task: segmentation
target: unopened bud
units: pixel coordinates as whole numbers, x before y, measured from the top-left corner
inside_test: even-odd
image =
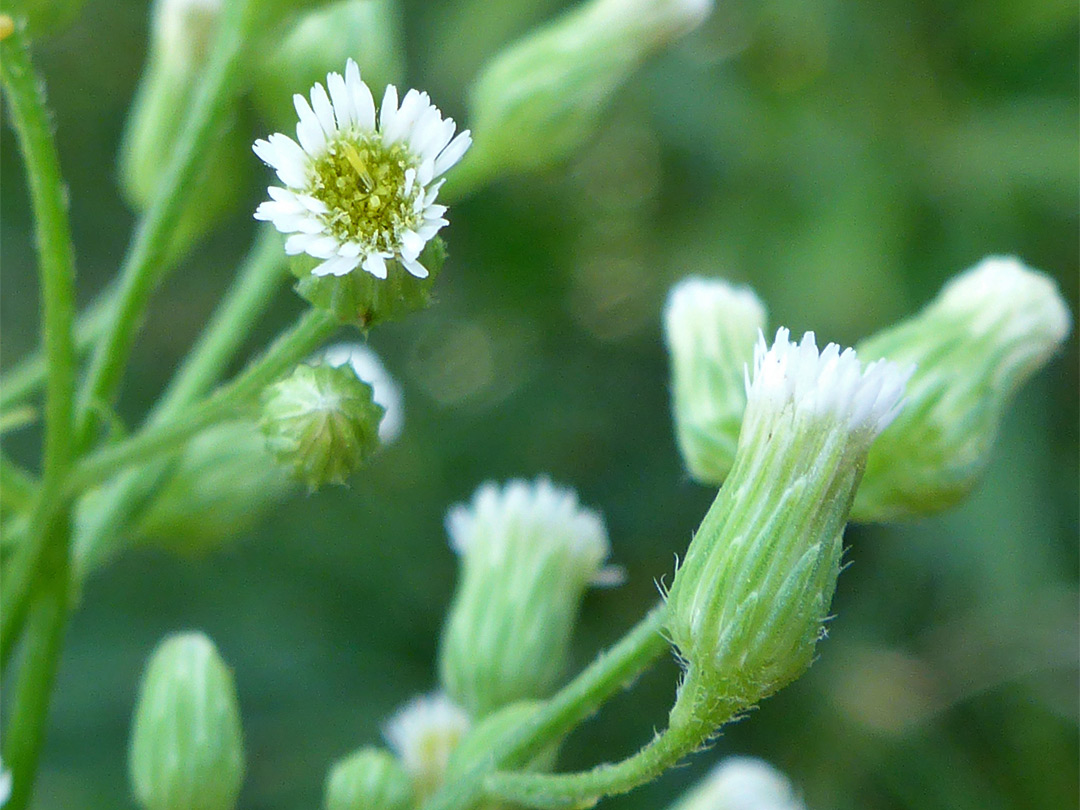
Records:
[[[736,756],[724,759],[668,810],[805,810],[805,805],[786,776],[763,760],[751,757]]]
[[[134,718],[129,759],[131,781],[135,797],[145,810],[233,810],[244,776],[244,751],[238,704],[231,673],[211,641],[201,633],[188,633],[167,638],[155,650],[144,672]]]
[[[471,122],[475,144],[464,164],[487,179],[494,174],[545,168],[565,158],[591,135],[607,102],[645,58],[696,27],[710,12],[713,0],[589,0],[562,15],[548,26],[529,35],[496,56],[481,73],[470,94]]]
[[[268,387],[263,396],[261,426],[270,452],[279,462],[290,467],[296,478],[313,490],[326,483],[342,484],[379,446],[377,431],[384,410],[373,402],[371,387],[358,379],[351,368],[341,367],[300,365],[285,379]]]
[[[260,112],[274,130],[285,132],[296,126],[296,114],[292,99],[299,88],[311,88],[316,82],[325,82],[327,74],[341,69],[348,59],[356,60],[366,84],[380,92],[387,84],[400,84],[404,71],[400,11],[396,0],[344,0],[312,10],[297,19],[289,26],[283,40],[274,43],[272,56],[258,62],[253,88],[253,98]]]
[[[477,717],[513,702],[548,696],[564,669],[583,594],[590,583],[608,578],[611,571],[602,569],[610,548],[601,515],[578,505],[577,495],[542,478],[533,483],[512,480],[502,489],[490,482],[477,489],[470,504],[452,507],[445,521],[452,546],[461,558],[459,580],[443,633],[439,654],[440,677],[447,692]]]
[[[451,756],[469,730],[470,722],[467,713],[443,694],[433,694],[416,697],[400,709],[385,726],[384,735],[402,762],[411,779],[416,800],[420,804],[439,788],[444,779]]]
[[[360,750],[334,764],[328,775],[325,788],[325,810],[409,810],[414,807],[412,786],[409,776],[399,761],[387,751],[369,747]]]
[[[212,550],[224,542],[248,530],[294,488],[287,469],[277,463],[266,447],[266,440],[255,424],[249,421],[232,421],[210,427],[190,440],[180,455],[169,478],[138,523],[137,534],[151,543],[182,553],[200,553]]]
[[[904,411],[874,444],[853,509],[853,520],[865,521],[891,520],[933,513],[954,505],[972,489],[986,465],[1004,414],[1015,391],[1057,352],[1072,326],[1070,313],[1053,280],[1010,257],[990,257],[948,282],[936,299],[915,316],[864,341],[858,348],[861,357],[885,357],[917,366],[908,388]]]
[[[738,288],[718,279],[687,278],[675,285],[669,294],[664,312],[664,331],[671,364],[671,385],[676,436],[683,460],[692,476],[701,484],[720,485],[732,467],[746,401],[745,369],[751,361],[758,332],[765,327],[765,307],[750,288]]]
[[[668,631],[688,669],[671,716],[671,727],[693,724],[715,728],[797,678],[809,667],[826,619],[839,572],[842,534],[871,442],[897,413],[907,374],[890,362],[877,362],[864,368],[852,351],[830,344],[819,353],[811,332],[795,345],[781,328],[771,349],[761,337],[755,350],[753,381],[748,383],[748,401],[733,468],[690,545],[668,593]]]
[[[322,355],[322,361],[333,367],[347,366],[352,369],[359,379],[371,386],[373,401],[385,410],[378,428],[379,441],[385,445],[395,442],[400,435],[404,425],[404,413],[402,393],[397,383],[386,370],[373,350],[364,344],[355,343],[351,344],[337,344],[326,349]]]

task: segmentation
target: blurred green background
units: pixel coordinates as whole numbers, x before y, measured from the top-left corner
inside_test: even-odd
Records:
[[[328,762],[377,736],[384,718],[415,692],[434,688],[433,655],[455,568],[442,526],[443,512],[485,480],[547,473],[603,512],[628,583],[587,597],[574,666],[617,637],[652,601],[714,495],[684,474],[673,441],[658,315],[669,284],[690,273],[750,282],[770,306],[772,322],[848,344],[922,305],[952,275],[990,253],[1012,253],[1057,277],[1068,301],[1076,302],[1078,277],[1077,6],[1072,0],[858,3],[730,0],[703,28],[645,67],[618,96],[591,145],[557,172],[504,180],[454,207],[437,307],[374,332],[371,341],[406,392],[406,433],[346,488],[295,496],[234,545],[194,561],[148,551],[130,553],[87,583],[62,662],[36,807],[133,808],[126,782],[126,737],[141,665],[158,639],[174,629],[204,628],[236,670],[251,764],[241,806],[271,810],[318,806]],[[661,807],[716,759],[733,752],[764,756],[793,776],[813,810],[984,810],[1077,807],[1078,350],[1073,336],[1065,352],[1019,394],[985,480],[964,507],[914,524],[848,531],[850,566],[841,577],[829,639],[808,675],[725,732],[712,749],[657,783],[603,805],[614,810]],[[147,6],[124,0],[90,0],[74,25],[35,49],[56,118],[61,159],[70,187],[81,300],[88,301],[116,269],[134,223],[117,190],[114,155],[145,52]],[[120,408],[131,422],[151,403],[220,296],[254,229],[250,214],[270,176],[251,158],[255,177],[241,206],[159,291],[137,347]],[[408,78],[462,122],[465,88],[487,56],[564,5],[560,0],[412,0],[403,7]],[[36,293],[26,191],[13,135],[2,134],[3,364],[8,366],[36,343]],[[569,769],[630,753],[665,721],[678,670],[667,660],[572,737],[561,764]],[[302,310],[300,300],[284,289],[249,347],[254,350]],[[38,436],[28,429],[10,437],[11,453],[30,464]]]

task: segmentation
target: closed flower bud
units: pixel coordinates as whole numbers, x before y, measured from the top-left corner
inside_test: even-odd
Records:
[[[236,804],[244,773],[244,751],[238,704],[231,673],[211,641],[201,633],[187,633],[166,638],[155,650],[144,672],[134,718],[129,763],[134,795],[144,810],[232,810]]]
[[[149,542],[181,553],[200,553],[212,550],[222,543],[248,530],[294,488],[287,469],[277,463],[267,448],[265,438],[252,421],[232,421],[210,427],[190,440],[181,453],[170,476],[139,522],[136,533]]]
[[[326,483],[342,484],[379,446],[377,430],[384,410],[372,401],[372,388],[358,379],[350,367],[300,365],[285,379],[268,387],[263,396],[261,427],[271,454],[281,463],[290,466],[296,478],[313,490]]]
[[[146,66],[136,92],[125,127],[118,163],[121,187],[128,201],[137,211],[145,210],[154,199],[162,181],[186,115],[194,101],[215,36],[223,0],[156,0],[152,8],[151,33]],[[247,156],[246,138],[235,115],[229,115],[208,142],[206,155],[201,159],[202,167],[191,186],[171,238],[169,261],[175,260],[239,201],[253,167]]]
[[[752,359],[757,333],[765,327],[765,307],[749,288],[737,288],[721,280],[688,278],[675,285],[669,294],[664,312],[664,331],[671,364],[671,384],[676,435],[683,460],[692,476],[701,484],[720,485],[732,467],[746,401],[745,368]]]
[[[479,487],[470,504],[454,506],[445,519],[452,546],[461,558],[459,581],[443,633],[439,655],[440,676],[445,690],[477,718],[511,702],[544,697],[553,689],[566,664],[570,639],[587,586],[609,575],[602,567],[610,549],[603,521],[597,512],[580,507],[575,493],[542,478],[533,483],[513,480],[501,489],[491,482]]]
[[[644,59],[697,26],[711,12],[712,0],[588,0],[500,53],[481,73],[469,96],[475,145],[462,173],[474,172],[473,182],[504,172],[526,171],[545,168],[565,158],[591,135],[607,102]]]
[[[325,810],[410,810],[414,807],[412,785],[409,776],[399,761],[387,751],[369,747],[360,750],[334,764],[328,774],[325,790]]]
[[[373,350],[363,344],[337,344],[328,348],[323,352],[322,361],[333,367],[347,366],[352,369],[359,379],[371,386],[373,401],[385,410],[378,428],[379,441],[384,445],[389,445],[399,439],[404,423],[404,413],[402,393],[397,383],[386,370]]]
[[[933,513],[954,505],[970,491],[985,467],[1005,411],[1015,391],[1051,358],[1070,331],[1071,316],[1053,280],[1009,257],[990,257],[948,282],[936,299],[915,316],[864,341],[859,347],[860,357],[885,357],[916,365],[903,414],[883,434],[870,453],[865,475],[853,509],[853,519],[865,521],[891,520]]]
[[[287,131],[295,126],[296,115],[291,96],[300,88],[309,88],[332,71],[340,70],[349,58],[355,59],[368,85],[380,90],[388,84],[400,84],[404,71],[400,11],[396,0],[343,0],[311,10],[291,23],[280,41],[274,42],[272,54],[257,63],[253,86],[253,99],[263,117],[277,131]]]
[[[805,805],[786,776],[764,761],[753,757],[736,756],[724,759],[668,810],[805,810]]]
[[[801,675],[811,662],[826,619],[839,571],[842,534],[871,443],[897,412],[907,373],[890,362],[877,362],[864,368],[852,351],[830,344],[820,354],[810,332],[796,345],[781,328],[771,349],[761,337],[755,350],[753,381],[747,383],[748,400],[733,469],[694,537],[668,593],[668,631],[688,669],[671,716],[671,727],[696,725],[715,728]]]
[[[421,803],[434,792],[443,782],[451,756],[469,730],[470,724],[469,716],[445,695],[439,693],[416,697],[400,709],[390,720],[384,729],[384,736],[403,764],[411,779],[417,803]]]

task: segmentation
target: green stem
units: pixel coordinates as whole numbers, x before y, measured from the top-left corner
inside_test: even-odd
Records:
[[[31,474],[21,468],[5,456],[0,453],[0,507],[6,510],[24,511],[31,508],[37,493],[38,483]]]
[[[331,336],[339,325],[331,314],[318,310],[310,310],[291,330],[278,338],[261,358],[255,361],[240,375],[204,402],[160,424],[148,426],[128,439],[101,449],[83,459],[69,477],[67,495],[73,496],[132,465],[143,463],[176,449],[198,431],[233,415],[256,399],[263,389],[291,367],[309,355]]]
[[[30,800],[44,735],[45,719],[59,661],[64,632],[70,607],[69,577],[67,570],[68,555],[64,540],[69,534],[69,528],[65,520],[54,527],[57,538],[47,566],[49,570],[43,573],[39,594],[30,612],[22,660],[11,706],[11,715],[4,737],[3,761],[12,773],[13,789],[4,810],[23,810]]]
[[[159,268],[164,266],[173,228],[185,201],[186,189],[193,181],[209,142],[233,101],[243,66],[244,45],[255,15],[251,12],[256,0],[234,0],[225,6],[212,52],[204,72],[202,84],[178,137],[158,192],[139,224],[121,270],[116,311],[106,332],[97,343],[81,394],[79,422],[77,429],[78,447],[85,447],[91,442],[98,426],[99,411],[112,405],[148,300],[161,275]]]
[[[492,767],[520,767],[537,751],[562,737],[596,711],[605,701],[653,663],[670,647],[662,632],[665,620],[665,606],[661,604],[655,607],[613,647],[599,656],[573,680],[546,702],[538,712],[518,729],[501,751],[495,752],[494,763],[480,764],[445,786],[423,805],[423,810],[464,810],[473,806],[484,794],[486,778],[490,776]]]

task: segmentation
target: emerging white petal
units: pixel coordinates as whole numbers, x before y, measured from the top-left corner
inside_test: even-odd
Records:
[[[670,810],[805,810],[805,805],[786,776],[764,761],[753,757],[736,756],[725,759],[708,774],[673,806]]]
[[[419,782],[428,784],[437,783],[445,772],[451,754],[469,729],[470,723],[467,713],[443,694],[435,693],[414,698],[397,711],[384,728],[383,733],[390,746],[400,758],[406,770]]]
[[[379,425],[379,437],[381,442],[386,445],[393,443],[400,435],[404,424],[404,409],[402,392],[397,383],[387,371],[374,351],[364,344],[352,343],[348,344],[337,344],[327,348],[323,355],[323,361],[330,366],[336,367],[349,364],[358,378],[372,387],[373,401],[385,410]]]
[[[285,188],[270,187],[271,201],[260,204],[255,218],[270,221],[281,233],[290,234],[285,246],[289,254],[304,253],[324,261],[312,270],[315,275],[340,275],[360,269],[378,278],[386,278],[393,263],[419,279],[429,274],[419,259],[427,242],[446,224],[444,207],[435,202],[442,181],[436,179],[457,162],[472,143],[467,131],[454,136],[456,125],[435,107],[426,93],[410,89],[399,102],[396,87],[388,85],[377,117],[372,92],[362,80],[356,62],[349,59],[343,74],[329,72],[325,85],[316,82],[308,95],[293,96],[298,118],[295,140],[277,132],[254,143],[255,154],[276,171]]]

